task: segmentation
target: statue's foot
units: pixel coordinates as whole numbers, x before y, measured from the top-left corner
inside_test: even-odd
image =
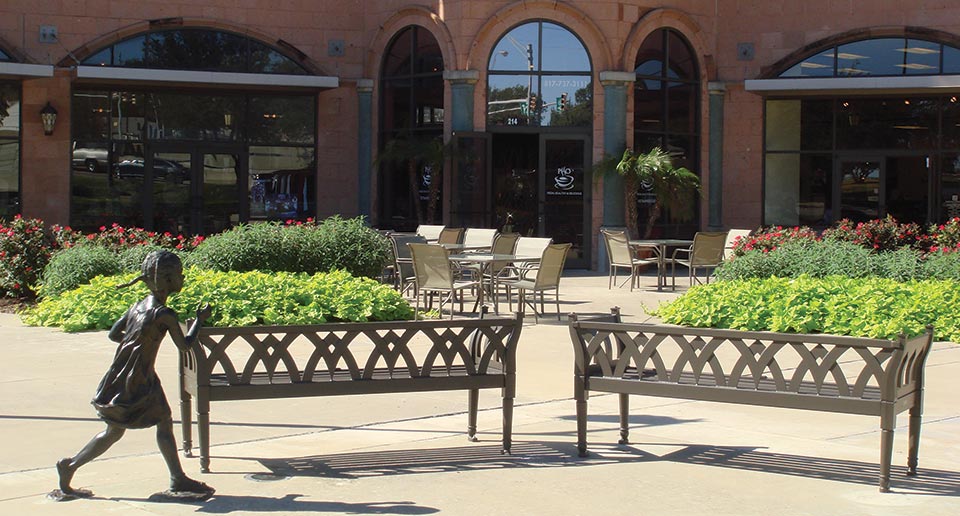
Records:
[[[47,498],[58,502],[65,501],[69,501],[82,498],[89,498],[93,496],[93,492],[85,489],[75,489],[71,488],[68,492],[61,489],[56,489],[47,494]]]
[[[211,496],[215,491],[215,489],[202,482],[184,476],[184,477],[171,481],[170,493],[176,493],[189,494],[204,495]]]
[[[48,498],[58,501],[66,501],[81,498],[88,498],[94,496],[91,491],[83,489],[75,489],[69,486],[75,470],[70,467],[72,460],[71,458],[64,458],[55,463],[59,478],[59,488],[49,493]]]

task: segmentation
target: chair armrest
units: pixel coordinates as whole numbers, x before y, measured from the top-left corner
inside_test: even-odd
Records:
[[[675,249],[672,255],[672,259],[676,260],[677,258],[677,254],[680,253],[686,253],[689,255],[693,250],[692,246],[688,248],[679,248]]]

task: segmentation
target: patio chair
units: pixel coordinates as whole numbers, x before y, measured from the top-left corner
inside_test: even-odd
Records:
[[[464,228],[448,228],[446,227],[440,232],[436,243],[441,244],[457,244],[461,243],[462,237],[464,232]]]
[[[403,294],[412,289],[415,296],[417,287],[415,280],[415,273],[413,265],[412,255],[408,243],[427,243],[426,238],[422,235],[395,233],[390,235],[395,265],[395,287]]]
[[[467,228],[464,233],[463,240],[464,252],[489,252],[492,248],[494,242],[498,234],[497,229]]]
[[[455,278],[451,263],[449,259],[449,251],[441,246],[423,243],[413,243],[408,245],[412,255],[417,287],[415,311],[415,319],[419,317],[420,295],[426,298],[427,294],[441,294],[438,310],[442,314],[444,299],[450,299],[450,317],[453,318],[453,303],[459,291],[460,311],[463,312],[463,289],[479,287],[479,282],[474,280],[459,280]]]
[[[609,262],[608,290],[617,283],[617,269],[624,268],[629,270],[630,291],[636,286],[639,287],[640,281],[639,271],[641,267],[652,264],[657,267],[658,261],[656,256],[649,258],[638,258],[635,252],[636,248],[630,245],[626,231],[614,231],[605,229],[601,231]],[[656,250],[655,245],[648,248]]]
[[[692,286],[695,279],[700,284],[696,269],[714,269],[722,263],[723,259],[724,244],[727,236],[727,232],[697,232],[694,237],[693,244],[688,248],[681,248],[674,251],[672,259],[672,288],[676,289],[676,265],[687,266],[689,283]],[[707,271],[705,275],[705,282],[709,283],[709,277],[712,271]],[[685,259],[677,255],[686,255]]]
[[[559,287],[561,276],[567,256],[572,244],[567,243],[563,244],[550,244],[544,249],[539,265],[533,278],[506,279],[499,282],[506,288],[509,308],[512,312],[512,302],[511,289],[516,288],[518,292],[518,303],[522,313],[525,306],[529,306],[533,309],[536,320],[541,313],[545,313],[545,307],[544,292],[548,290],[554,290],[558,320],[560,320]],[[540,293],[540,312],[536,308],[536,294]],[[527,300],[526,295],[528,291],[533,293],[533,303]]]
[[[445,227],[444,225],[428,225],[422,224],[417,227],[416,234],[424,236],[428,242],[436,242],[439,238],[442,231]]]
[[[744,229],[732,229],[728,230],[726,239],[724,245],[723,259],[726,260],[733,256],[733,250],[738,238],[744,238],[750,235],[751,231]]]
[[[530,237],[520,236],[517,240],[513,254],[519,257],[532,257],[541,256],[546,248],[552,244],[552,238],[534,237]],[[502,275],[507,278],[517,279],[532,275],[538,266],[538,262],[519,261],[511,263],[504,271]]]

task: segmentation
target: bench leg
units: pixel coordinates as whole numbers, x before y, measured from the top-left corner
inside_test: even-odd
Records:
[[[512,445],[512,425],[513,419],[514,397],[503,397],[503,426],[502,433],[503,445],[502,454],[510,454]]]
[[[888,415],[886,414],[881,416],[881,447],[880,466],[879,491],[885,493],[890,491],[890,471],[893,448],[895,419],[895,415]]]
[[[477,442],[478,440],[476,436],[477,426],[477,417],[479,397],[479,389],[469,389],[468,394],[468,440],[472,442]]]
[[[922,416],[921,418],[922,410],[920,407],[915,406],[910,409],[909,431],[908,471],[907,476],[913,476],[917,474],[918,458],[918,454]]]
[[[577,448],[579,457],[584,457],[588,456],[586,434],[587,436],[587,392],[585,388],[583,378],[578,375],[575,379],[574,395],[576,402],[577,436]]]
[[[185,457],[192,457],[192,406],[190,394],[182,390],[180,404],[183,451]]]
[[[629,444],[628,436],[629,434],[629,394],[619,394],[619,411],[620,437],[619,444],[624,445]]]
[[[200,464],[201,472],[205,473],[209,473],[210,457],[209,446],[210,448],[209,433],[209,404],[207,403],[205,407],[201,407],[198,401],[198,412],[197,417],[200,454]]]

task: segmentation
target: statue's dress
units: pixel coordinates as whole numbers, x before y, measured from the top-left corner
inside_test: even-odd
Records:
[[[154,368],[156,356],[166,330],[155,322],[161,312],[172,309],[162,305],[151,307],[144,300],[131,307],[118,323],[125,332],[117,350],[112,364],[100,383],[92,403],[103,420],[110,424],[130,429],[151,427],[172,416],[170,408]]]

